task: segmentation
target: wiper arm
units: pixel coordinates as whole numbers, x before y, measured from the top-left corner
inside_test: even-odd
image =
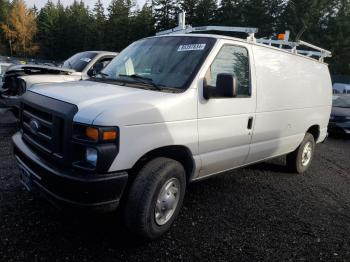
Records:
[[[105,78],[109,76],[110,75],[102,72],[100,72],[95,76],[94,77],[101,75],[104,79]]]
[[[135,74],[129,75],[121,74],[118,76],[132,78],[134,80],[143,84],[151,85],[152,86],[156,89],[161,91],[162,89],[163,88],[155,83],[154,83],[153,79],[139,75]]]

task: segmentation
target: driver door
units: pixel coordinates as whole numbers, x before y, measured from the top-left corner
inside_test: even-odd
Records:
[[[217,50],[203,72],[201,71],[203,81],[199,81],[198,119],[199,149],[202,165],[199,175],[201,177],[220,172],[243,165],[248,155],[253,131],[253,127],[256,107],[256,99],[255,84],[252,77],[254,74],[253,61],[250,46],[243,43],[236,44],[229,41],[223,41],[220,45],[216,47]],[[216,88],[216,76],[221,73],[225,73],[234,74],[238,81],[238,93],[237,97],[231,98],[211,98],[207,100],[203,98],[203,85],[207,84]]]

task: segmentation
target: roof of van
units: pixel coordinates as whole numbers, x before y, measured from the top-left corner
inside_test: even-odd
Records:
[[[266,48],[271,49],[282,52],[292,55],[307,59],[319,63],[328,65],[328,64],[304,55],[298,54],[293,53],[287,50],[273,46],[268,45],[260,43],[249,41],[246,39],[228,36],[215,34],[205,34],[189,33],[187,34],[173,34],[154,36],[149,37],[147,38],[167,37],[189,37],[187,36],[194,37],[202,37],[218,39],[222,39],[241,42],[244,43],[255,45]]]

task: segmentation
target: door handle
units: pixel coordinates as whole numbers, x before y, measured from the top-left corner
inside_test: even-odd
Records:
[[[247,127],[248,130],[252,130],[253,122],[253,117],[249,117]]]

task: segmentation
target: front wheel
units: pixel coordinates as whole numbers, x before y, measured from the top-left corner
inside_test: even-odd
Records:
[[[308,170],[312,162],[314,155],[315,147],[315,143],[314,136],[307,132],[302,142],[298,148],[293,152],[287,155],[287,165],[289,169],[293,172],[301,174]]]
[[[185,194],[186,184],[186,177],[184,167],[178,162],[171,159],[158,157],[152,160],[143,167],[133,182],[130,189],[125,210],[125,222],[130,231],[148,239],[154,239],[160,236],[168,230],[180,211]]]

